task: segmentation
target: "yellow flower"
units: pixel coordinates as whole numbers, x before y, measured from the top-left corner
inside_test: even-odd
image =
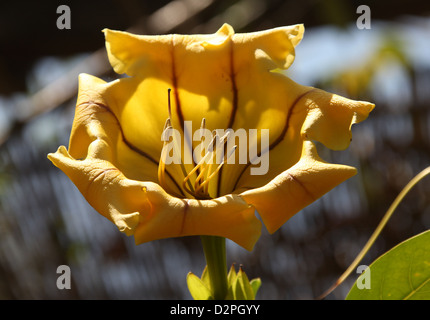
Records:
[[[82,74],[79,79],[79,91],[75,116],[68,149],[62,146],[48,158],[66,173],[92,206],[128,235],[134,235],[136,244],[163,238],[196,235],[211,235],[229,238],[250,251],[261,234],[261,222],[255,215],[256,210],[269,232],[273,233],[296,213],[357,172],[353,167],[327,163],[320,159],[312,141],[317,141],[334,150],[346,149],[351,139],[351,125],[365,119],[373,108],[373,104],[351,100],[313,88],[300,85],[275,70],[289,68],[295,57],[294,47],[301,41],[304,30],[302,24],[253,33],[235,34],[231,26],[224,24],[216,33],[208,35],[183,35],[139,36],[120,31],[104,30],[109,59],[116,73],[128,75],[108,83],[93,76]],[[241,129],[248,133],[249,144],[237,143],[238,149],[226,150],[223,161],[211,164],[200,160],[215,157],[216,151],[225,150],[230,136],[213,136],[215,141],[222,141],[217,149],[206,149],[190,162],[183,161],[194,152],[199,142],[186,133],[187,120],[196,129],[214,130],[231,128],[237,131]],[[255,132],[257,151],[253,158],[268,156],[268,171],[264,174],[253,174],[251,169],[258,167],[246,152],[245,164],[237,159],[246,151],[251,151],[251,130]],[[171,140],[180,147],[180,163],[166,164],[168,153],[162,151]],[[161,141],[167,129],[173,129],[181,133],[181,141],[175,136],[167,141]],[[263,130],[268,128],[268,146],[263,148]],[[236,163],[229,163],[227,157],[236,156]],[[167,97],[169,88],[172,92],[171,103]]]

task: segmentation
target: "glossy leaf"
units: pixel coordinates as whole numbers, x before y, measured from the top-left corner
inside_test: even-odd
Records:
[[[401,243],[374,261],[370,266],[369,289],[363,288],[362,283],[367,279],[363,279],[363,275],[359,277],[347,296],[347,300],[430,300],[430,229]]]

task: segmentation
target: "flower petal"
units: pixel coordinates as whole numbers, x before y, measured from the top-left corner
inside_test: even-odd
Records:
[[[343,165],[331,164],[325,162],[319,158],[314,144],[310,141],[305,141],[303,147],[301,159],[297,164],[276,177],[265,186],[247,191],[240,194],[245,201],[255,206],[269,232],[272,233],[278,229],[289,219],[296,213],[316,200],[336,186],[354,175],[357,172],[355,168]]]
[[[129,235],[134,235],[137,244],[164,238],[197,235],[211,235],[229,238],[248,250],[252,250],[261,233],[261,222],[255,217],[254,208],[237,195],[231,195],[211,200],[197,200],[181,199],[170,196],[157,184],[150,182],[144,182],[128,179],[115,167],[109,161],[101,159],[108,150],[107,146],[103,140],[97,139],[91,143],[89,153],[85,160],[75,160],[62,145],[56,153],[47,155],[49,159],[69,177],[94,209],[114,223],[119,230]]]
[[[302,133],[308,140],[316,140],[322,143],[327,147],[333,150],[342,150],[348,147],[352,138],[351,131],[351,125],[365,120],[374,107],[374,104],[366,102],[348,99],[335,94],[331,94],[322,90],[315,90],[308,95],[308,114],[302,129]]]
[[[96,77],[85,74],[81,74],[79,78],[79,93],[72,130],[69,143],[69,154],[76,159],[85,159],[88,153],[88,146],[96,139],[102,140],[110,147],[106,149],[110,152],[109,161],[130,179],[157,182],[158,178],[157,171],[162,144],[161,139],[162,128],[157,130],[149,125],[156,121],[149,115],[137,120],[146,128],[150,128],[151,134],[146,135],[144,130],[137,131],[129,124],[140,116],[138,115],[124,117],[123,112],[119,111],[117,102],[121,96],[116,90],[117,82],[107,83]],[[173,171],[167,173],[170,184],[174,192],[181,193],[176,181],[179,181],[178,174]],[[131,121],[124,123],[124,118]]]
[[[293,63],[295,56],[295,47],[299,44],[303,37],[304,31],[304,26],[300,24],[290,26],[274,28],[269,30],[250,33],[238,34],[234,37],[234,41],[237,45],[237,51],[236,55],[246,57],[251,53],[253,55],[251,61],[245,60],[238,60],[238,69],[246,65],[248,67],[254,64],[253,60],[259,64],[259,67],[268,70],[272,70],[277,68],[282,69],[287,69]]]
[[[128,83],[131,87],[125,95],[129,104],[136,100],[135,107],[131,108],[135,114],[141,108],[146,108],[167,114],[167,89],[172,87],[172,99],[173,127],[183,128],[183,120],[192,121],[195,129],[199,127],[202,118],[206,118],[206,125],[209,130],[233,128],[247,128],[254,123],[248,125],[243,114],[257,108],[259,111],[253,119],[258,119],[258,115],[271,108],[278,109],[261,98],[269,96],[268,91],[275,92],[259,78],[261,72],[271,76],[270,70],[277,68],[288,68],[294,59],[294,48],[301,40],[304,30],[303,25],[284,27],[253,33],[235,34],[231,26],[224,24],[216,33],[205,35],[180,35],[140,36],[108,29],[104,30],[109,60],[117,73],[127,73],[131,78],[120,80],[118,92],[123,91]],[[157,88],[149,79],[156,79],[160,81]],[[237,123],[238,112],[242,114],[242,119]],[[158,92],[158,87],[162,87],[162,97]],[[165,118],[158,124],[162,128]],[[142,106],[142,101],[145,101],[148,106]],[[144,90],[147,94],[138,94]],[[265,86],[257,86],[262,82]],[[155,93],[156,99],[151,98]],[[259,83],[252,83],[254,79]]]
[[[143,243],[155,239],[193,235],[209,235],[225,237],[235,242],[248,250],[252,250],[261,233],[261,223],[256,217],[254,213],[256,210],[237,195],[229,195],[210,200],[181,199],[173,197],[168,194],[158,185],[146,183],[146,189],[151,206],[151,213],[144,215],[135,233],[136,244]]]
[[[143,185],[136,181],[126,179],[122,173],[109,162],[105,160],[101,160],[93,157],[94,155],[106,152],[106,146],[102,140],[96,140],[90,145],[91,153],[85,160],[75,160],[67,151],[65,147],[61,146],[56,153],[49,154],[48,158],[67,175],[70,179],[77,187],[92,207],[115,224],[119,230],[129,235],[133,233],[140,220],[139,216],[139,212],[149,205],[144,202],[144,193],[142,190]]]
[[[250,166],[243,168],[240,176],[230,173],[230,179],[236,179],[235,186],[235,193],[262,186],[298,162],[302,154],[303,140],[311,140],[320,142],[332,150],[341,150],[347,148],[351,140],[351,126],[365,119],[374,107],[371,103],[349,99],[315,88],[302,86],[291,81],[283,79],[284,85],[290,89],[285,99],[288,110],[285,115],[279,115],[273,123],[281,119],[282,126],[280,130],[270,130],[275,133],[270,142],[269,174],[260,176],[250,174]],[[270,82],[272,88],[274,82]]]

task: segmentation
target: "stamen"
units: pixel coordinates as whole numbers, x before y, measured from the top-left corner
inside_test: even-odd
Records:
[[[230,137],[231,133],[230,131],[227,131],[220,139],[218,133],[215,134],[216,139],[219,139],[220,145],[216,144],[214,145],[215,151],[214,149],[215,155],[216,160],[218,160],[218,156],[217,151],[218,153],[217,147],[219,147],[218,149],[222,152],[221,154],[223,158],[224,160],[225,155],[224,153],[225,147]],[[204,184],[203,183],[204,191],[207,195],[209,192],[209,183],[212,178],[218,173],[223,164],[223,160],[221,164],[216,169],[212,174],[212,170],[213,164],[212,162],[209,168],[206,180],[208,180],[208,182]]]
[[[210,144],[207,151],[213,154],[216,148],[216,141],[220,140],[218,133],[217,133],[215,129],[212,133],[213,135],[214,133],[214,137],[211,144]],[[206,179],[211,173],[211,169],[212,171],[213,164],[216,160],[214,162],[213,158],[212,161],[208,164],[207,169],[207,174]],[[205,194],[208,194],[208,184],[206,184],[204,191]]]
[[[192,186],[190,181],[188,179],[187,182],[184,178],[182,185],[183,189],[188,193],[193,196],[195,196],[195,192]]]
[[[158,179],[161,187],[167,192],[177,197],[181,197],[182,196],[172,191],[168,186],[166,182],[165,177],[166,166],[165,161],[168,155],[166,150],[166,146],[168,142],[167,139],[163,138],[163,142],[164,141],[158,167]],[[166,120],[163,130],[163,135],[167,132],[165,131],[173,129],[171,122],[171,88],[168,88],[168,113],[169,117]],[[194,195],[194,190],[190,182],[188,181],[189,188],[183,183],[184,188],[190,195]],[[172,135],[174,146],[174,151],[181,152],[181,150],[178,146],[177,142]],[[180,165],[183,175],[187,177],[187,173],[184,164],[180,160]]]
[[[171,117],[167,118],[163,129],[163,134],[167,128],[170,127],[171,127],[171,122],[170,118]]]
[[[187,175],[185,171],[184,175],[185,177],[182,184],[185,189],[185,183],[191,184],[191,182],[189,180],[192,175],[199,169],[202,164],[202,160],[203,162],[208,154],[206,154],[196,166],[195,166]],[[190,189],[192,189],[194,190],[191,186],[190,184]],[[195,192],[193,192],[190,194],[195,194]]]
[[[200,172],[195,181],[194,185],[194,189],[197,189],[199,186],[200,182],[203,178],[206,170],[207,168],[207,166],[204,166],[202,170]]]
[[[216,151],[217,144],[216,141],[220,141],[220,145],[221,143],[223,149],[231,132],[227,132],[223,137],[219,138],[219,133],[215,131],[217,130],[213,130],[214,138],[209,146],[208,151],[214,154]],[[211,176],[212,170],[213,165],[216,160],[216,159],[212,161],[211,161],[209,165],[208,166],[206,179],[207,179]],[[207,184],[204,184],[204,193],[207,194],[209,193],[209,183],[205,183]],[[216,152],[215,154],[215,159],[216,157]]]
[[[185,188],[184,186],[184,189],[192,195],[194,194],[194,189],[190,181],[187,181],[188,187],[189,188]],[[182,173],[184,176],[185,177],[188,175],[184,164],[181,158],[179,165],[180,163],[180,166]],[[173,139],[174,147],[176,151],[177,152],[181,153],[182,151],[179,147],[176,141],[176,140]],[[168,120],[170,124],[170,119],[168,119]]]
[[[201,189],[206,187],[212,179],[218,173],[221,168],[230,158],[234,153],[237,147],[237,145],[235,145],[229,152],[227,158],[220,163],[217,167],[214,172],[209,175],[205,180],[196,190],[196,194],[197,194],[202,191],[201,190]]]
[[[237,148],[237,145],[234,145],[233,148],[232,148],[227,156],[227,161],[229,160],[232,155],[233,155]]]
[[[195,188],[197,188],[196,186],[203,177],[202,172],[205,172],[206,170],[207,165],[207,161],[205,161],[201,163],[201,170],[200,174],[197,170],[198,177],[196,179],[195,184]],[[202,118],[200,129],[202,131],[204,131],[206,127],[206,119],[204,118]],[[211,142],[212,144],[213,142],[213,138]]]
[[[230,131],[226,132],[221,138],[215,129],[212,133],[213,137],[207,148],[206,152],[201,158],[199,162],[193,167],[191,171],[187,172],[186,168],[181,158],[179,162],[182,173],[184,177],[182,184],[182,189],[197,199],[209,199],[209,182],[216,176],[223,165],[229,159],[236,149],[237,145],[231,149],[226,157],[224,153],[225,147],[230,135]],[[169,187],[166,180],[166,161],[168,156],[167,139],[163,139],[164,142],[158,168],[158,179],[161,187],[171,194],[177,196]],[[168,117],[164,125],[163,134],[169,130],[173,129],[172,123],[171,104],[171,89],[168,87]],[[179,152],[179,156],[181,157],[183,149],[179,148],[178,141],[172,136],[171,144],[173,142],[174,152]],[[217,160],[220,155],[223,159],[213,172],[212,171],[214,162]],[[204,117],[201,122],[200,129],[206,129],[206,120]],[[194,182],[194,187],[191,182],[191,178],[194,174],[198,174]],[[219,155],[217,153],[217,151],[223,152]],[[212,157],[212,161],[208,161]],[[175,163],[178,164],[177,160]]]
[[[207,168],[208,167],[203,165],[206,164],[206,160],[211,156],[212,156],[214,149],[214,143],[218,135],[216,135],[211,141],[208,148],[208,152],[204,155],[196,166],[187,174],[184,172],[185,177],[182,184],[185,190],[193,190],[192,194],[196,197],[196,193],[192,187],[191,187],[189,179],[194,173],[202,167],[201,171],[198,175],[195,182],[195,188],[197,188]],[[185,188],[185,183],[189,183],[189,188]]]
[[[160,184],[164,189],[165,185],[165,160],[167,157],[167,153],[165,150],[165,146],[167,145],[167,141],[164,141],[158,167],[158,179]]]
[[[194,189],[190,181],[188,179],[186,182],[184,178],[182,185],[187,192],[192,195],[194,194]],[[181,166],[181,170],[184,176],[187,177],[188,174],[187,173],[184,165],[181,161],[180,168]],[[188,187],[185,185],[188,184]]]
[[[165,161],[167,157],[167,152],[165,146],[166,146],[168,142],[164,140],[162,151],[160,157],[158,168],[158,180],[160,185],[164,190],[170,194],[179,197],[181,196],[169,188],[166,182],[165,175],[166,168]],[[165,130],[171,128],[170,126],[167,126],[170,121],[171,120],[167,119],[165,127]],[[163,131],[163,135],[164,133],[166,131]]]

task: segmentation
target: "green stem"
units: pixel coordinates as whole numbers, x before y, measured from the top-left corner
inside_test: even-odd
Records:
[[[207,271],[209,276],[211,287],[215,300],[223,300],[226,298],[228,289],[227,278],[226,250],[225,243],[225,238],[221,237],[213,236],[201,236],[201,239],[206,260],[207,266]]]

